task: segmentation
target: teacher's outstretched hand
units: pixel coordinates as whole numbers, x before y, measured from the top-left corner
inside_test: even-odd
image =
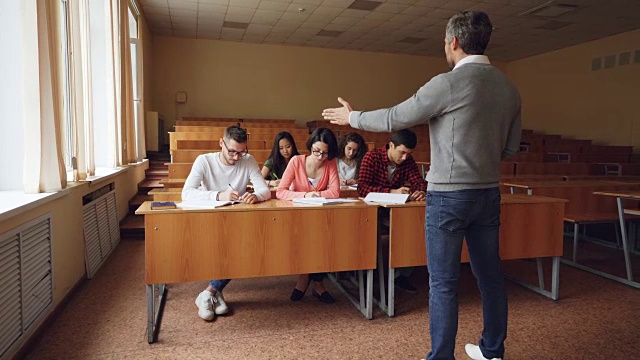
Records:
[[[340,97],[339,96],[338,100],[343,106],[339,108],[329,108],[323,110],[322,115],[325,120],[330,120],[331,124],[342,125],[349,125],[349,117],[350,113],[353,109],[349,103]]]

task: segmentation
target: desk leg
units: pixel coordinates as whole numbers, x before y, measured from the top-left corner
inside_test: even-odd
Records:
[[[365,317],[368,319],[372,319],[373,315],[373,270],[371,269],[367,271],[367,277],[366,306],[366,310]]]
[[[560,258],[559,256],[555,256],[554,258],[553,256],[552,273],[552,280],[551,299],[553,300],[557,300],[559,296],[559,274],[560,262]]]
[[[379,279],[380,297],[379,307],[386,313],[387,311],[386,300],[386,296],[384,270],[384,265],[382,253],[379,248],[378,253],[378,271]]]
[[[395,296],[395,268],[390,267],[388,273],[388,295],[387,308],[388,306],[387,312],[386,312],[389,317],[393,317],[394,316]]]
[[[633,276],[631,266],[629,251],[628,244],[628,240],[626,232],[624,216],[624,209],[622,204],[622,200],[619,196],[617,199],[618,210],[619,214],[620,226],[622,241],[624,255],[627,275],[627,280],[633,282]]]
[[[540,289],[544,289],[545,288],[544,281],[544,275],[541,258],[536,258],[537,269],[539,286]]]
[[[576,221],[574,224],[573,241],[573,252],[572,257],[574,262],[577,262],[577,255],[578,239],[579,229],[579,225]]]
[[[372,319],[373,313],[372,309],[373,295],[373,270],[367,270],[366,289],[363,289],[363,271],[359,271],[358,277],[359,277],[358,283],[360,299],[356,299],[349,291],[345,289],[338,279],[332,273],[328,274],[329,278],[344,296],[364,315],[366,319]]]
[[[541,274],[542,270],[541,258],[536,258],[539,278],[539,282],[538,286],[535,286],[509,275],[505,274],[505,278],[506,278],[537,293],[547,297],[553,300],[557,300],[559,295],[559,283],[560,257],[558,256],[553,257],[552,270],[552,278],[551,291],[547,291],[544,287],[544,282]]]
[[[157,339],[158,331],[164,305],[166,298],[166,284],[147,284],[147,318],[147,335],[149,344],[154,343]],[[156,297],[156,285],[157,287],[157,300]]]
[[[363,271],[359,269],[358,274],[358,284],[359,292],[360,308],[366,308],[365,301],[366,303],[365,293],[365,289],[363,285]]]

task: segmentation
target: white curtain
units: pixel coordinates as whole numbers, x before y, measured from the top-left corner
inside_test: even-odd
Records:
[[[56,46],[59,42],[57,35],[58,23],[52,2],[44,0],[21,1],[22,10],[24,90],[23,99],[25,136],[24,187],[26,193],[52,192],[63,189],[67,183],[63,153],[60,105],[62,99],[56,72],[59,53]]]
[[[108,125],[108,142],[109,150],[108,161],[111,166],[116,167],[137,161],[133,90],[128,19],[128,4],[126,0],[105,0],[107,19],[107,68],[108,108],[109,118],[114,120]]]
[[[70,91],[71,121],[72,155],[76,160],[74,171],[74,180],[84,180],[89,176],[95,175],[95,165],[93,119],[92,68],[89,5],[88,0],[69,1],[69,37],[70,41],[69,45],[72,55],[69,62],[70,66]]]

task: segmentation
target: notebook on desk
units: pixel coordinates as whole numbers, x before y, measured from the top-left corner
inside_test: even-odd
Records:
[[[355,199],[346,199],[342,198],[334,199],[327,199],[323,197],[313,197],[309,198],[294,198],[292,202],[295,204],[314,205],[318,206],[333,205],[345,203],[351,203],[360,201]]]
[[[365,202],[371,202],[387,204],[403,204],[407,202],[409,198],[410,194],[402,194],[384,193],[370,192],[364,199]]]
[[[151,210],[176,209],[176,205],[175,202],[171,201],[166,201],[162,202],[158,201],[153,201],[151,204]]]
[[[239,200],[231,201],[226,201],[204,200],[184,200],[176,205],[182,209],[213,209],[221,207],[238,203],[243,203]]]

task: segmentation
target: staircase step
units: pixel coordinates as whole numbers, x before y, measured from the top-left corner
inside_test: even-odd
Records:
[[[153,196],[151,195],[142,194],[138,193],[129,202],[129,211],[131,212],[135,212],[135,211],[143,202],[148,201],[153,201]]]
[[[139,183],[138,186],[138,194],[141,194],[146,195],[150,191],[153,189],[160,188],[164,188],[164,185],[160,184],[161,179],[146,179]]]
[[[129,214],[124,218],[120,224],[120,228],[121,238],[136,239],[144,239],[144,234],[145,230],[144,225],[144,216],[140,215]]]
[[[155,169],[157,168],[149,169],[145,170],[145,174],[147,178],[164,177],[168,177],[169,172],[168,167],[164,169]]]
[[[166,166],[166,161],[164,160],[149,160],[149,164],[150,168],[162,167]]]

